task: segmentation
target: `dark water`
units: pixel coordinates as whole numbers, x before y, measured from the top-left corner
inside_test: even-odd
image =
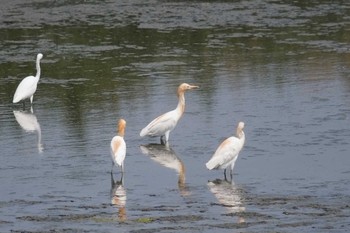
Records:
[[[15,1],[1,1],[0,8],[0,227],[1,232],[267,232],[347,232],[350,227],[350,43],[350,4],[346,1],[190,1]],[[156,116],[175,107],[177,103],[175,92],[178,85],[183,82],[200,85],[200,89],[186,93],[186,113],[170,136],[170,148],[157,145],[159,139],[139,138],[139,131]],[[204,165],[223,139],[233,134],[238,121],[245,121],[246,144],[237,161],[232,184],[224,181],[222,171],[207,171]],[[35,57],[38,52],[43,53],[41,79],[34,99],[33,114],[27,102],[25,112],[21,104],[12,106],[11,101],[16,87],[22,78],[35,73]],[[112,180],[109,144],[115,133],[117,120],[122,117],[126,119],[127,158],[123,185],[119,182],[120,174],[116,167]]]

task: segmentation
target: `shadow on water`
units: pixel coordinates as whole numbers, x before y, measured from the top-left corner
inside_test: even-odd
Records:
[[[121,179],[116,181],[114,179],[112,171],[111,174],[111,189],[110,193],[111,199],[111,204],[117,208],[118,208],[118,217],[121,222],[122,220],[122,222],[127,220],[126,207],[127,195],[126,190],[124,187],[124,178],[125,177],[121,176]]]
[[[32,107],[30,111],[24,111],[14,110],[13,113],[17,122],[26,132],[35,133],[37,134],[37,143],[38,153],[42,153],[44,148],[42,144],[41,132],[41,128],[36,116],[33,112],[33,108]]]
[[[211,193],[215,194],[214,195],[217,199],[219,203],[219,205],[223,206],[227,211],[228,214],[238,214],[238,215],[246,210],[246,208],[244,204],[244,193],[245,193],[243,189],[239,187],[232,181],[217,179],[216,180],[210,181],[207,184]],[[238,221],[236,222],[240,223],[244,223],[245,221],[244,217],[239,217]]]
[[[140,149],[142,153],[149,156],[152,160],[165,167],[172,169],[176,171],[178,175],[178,187],[182,196],[187,196],[191,194],[189,193],[188,188],[187,189],[185,180],[186,176],[186,171],[185,166],[183,162],[177,155],[173,149],[172,149],[168,143],[164,145],[162,144],[154,144],[142,145],[141,144]]]

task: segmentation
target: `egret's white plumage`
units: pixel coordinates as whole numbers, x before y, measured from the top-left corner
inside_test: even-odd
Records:
[[[121,167],[122,171],[123,174],[124,172],[124,161],[126,154],[126,144],[124,140],[124,136],[125,132],[126,122],[124,119],[120,119],[118,123],[118,133],[116,136],[115,135],[111,141],[111,154],[114,165],[119,166]]]
[[[222,142],[215,152],[211,159],[206,163],[206,167],[210,170],[215,169],[225,169],[225,178],[226,176],[226,168],[229,167],[231,168],[231,175],[232,177],[232,172],[236,161],[238,157],[239,153],[243,147],[245,142],[245,135],[243,131],[244,126],[244,122],[239,122],[238,127],[237,125],[236,137],[234,136],[228,138]]]
[[[174,129],[185,110],[185,97],[184,95],[185,91],[197,88],[199,88],[198,86],[190,85],[186,83],[182,83],[178,88],[177,92],[178,98],[178,103],[177,107],[173,110],[166,113],[158,117],[149,123],[146,127],[141,130],[140,135],[141,137],[148,136],[157,137],[155,136],[160,136],[161,138],[162,143],[164,143],[168,142],[170,132]],[[163,137],[165,137],[164,141],[163,142]]]
[[[33,96],[36,91],[38,82],[40,78],[41,71],[40,66],[40,61],[43,57],[43,56],[40,52],[37,56],[36,61],[36,69],[37,71],[36,76],[29,76],[24,78],[20,83],[17,88],[13,98],[13,103],[17,103],[20,101],[30,98],[31,105],[33,101]]]

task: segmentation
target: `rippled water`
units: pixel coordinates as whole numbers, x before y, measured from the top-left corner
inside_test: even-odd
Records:
[[[30,1],[17,0],[1,3],[0,10],[0,198],[0,230],[6,232],[213,232],[346,232],[350,225],[350,143],[350,69],[349,22],[350,4],[346,2],[320,1],[191,1]],[[186,113],[170,136],[170,147],[158,145],[160,139],[139,137],[140,130],[153,118],[177,106],[176,89],[181,82],[196,84],[201,88],[186,93]],[[245,121],[246,144],[237,161],[232,182],[223,181],[223,171],[207,171],[205,164],[222,140],[233,134],[238,121]],[[12,105],[11,101],[16,87],[22,78],[35,73],[35,57],[38,52],[43,52],[41,79],[34,100],[32,113],[28,101],[24,111],[21,104]],[[109,151],[110,140],[115,135],[117,120],[123,117],[127,122],[125,139],[127,144],[126,172],[121,183],[120,170],[116,167],[112,178],[110,172],[112,166]]]

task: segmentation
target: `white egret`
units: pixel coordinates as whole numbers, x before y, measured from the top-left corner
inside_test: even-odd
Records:
[[[28,98],[30,98],[31,105],[33,102],[33,98],[34,94],[36,91],[41,72],[40,65],[40,61],[43,57],[43,56],[40,52],[37,56],[36,61],[36,68],[37,72],[35,77],[33,76],[29,76],[24,78],[20,83],[17,88],[13,98],[13,103],[17,103]]]
[[[124,172],[124,161],[126,154],[126,144],[124,140],[124,136],[125,132],[126,122],[124,119],[120,119],[118,123],[118,126],[117,135],[113,137],[113,139],[111,141],[111,154],[113,162],[115,166],[120,166],[122,171],[122,175]],[[113,166],[111,171],[112,172],[113,170]]]
[[[210,170],[215,169],[224,169],[225,180],[226,178],[226,168],[230,166],[231,170],[230,176],[231,174],[231,180],[232,178],[232,174],[234,166],[239,154],[243,147],[245,142],[245,135],[243,131],[244,126],[244,122],[239,122],[236,132],[236,137],[232,136],[223,141],[217,149],[211,159],[206,163],[206,167]]]
[[[173,110],[166,113],[156,118],[152,121],[144,128],[141,130],[140,135],[141,137],[148,136],[156,137],[159,136],[161,137],[161,143],[164,144],[168,142],[170,132],[174,129],[185,110],[185,91],[200,87],[192,85],[186,83],[182,83],[178,88],[177,93],[178,99],[178,103],[177,107]],[[163,140],[164,136],[166,138]]]

